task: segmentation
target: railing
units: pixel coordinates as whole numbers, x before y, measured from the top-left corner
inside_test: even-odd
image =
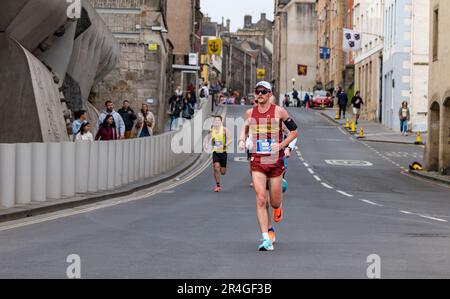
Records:
[[[182,153],[178,154],[172,151],[172,139],[183,130],[183,129],[148,138],[102,142],[84,142],[9,144],[0,144],[0,208],[10,208],[35,202],[42,202],[73,197],[77,194],[89,194],[104,191],[112,191],[124,186],[160,175],[174,169],[183,162],[189,153]],[[190,132],[185,128],[190,128],[191,138],[190,147],[192,152],[202,146],[202,134],[193,134],[194,125],[185,124],[183,132]],[[210,103],[206,103],[195,115],[203,123],[208,115]]]

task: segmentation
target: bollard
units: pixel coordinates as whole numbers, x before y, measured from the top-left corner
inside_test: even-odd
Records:
[[[415,143],[417,145],[422,145],[424,144],[422,140],[421,139],[421,133],[422,132],[418,131],[417,136]]]
[[[75,186],[76,182],[75,175],[76,171],[75,152],[75,142],[65,142],[61,144],[62,157],[61,160],[61,165],[62,169],[61,174],[61,193],[62,197],[73,197],[75,194]],[[84,178],[86,176],[84,172]]]
[[[62,179],[62,148],[61,143],[49,143],[47,149],[47,199],[61,199],[62,187],[61,189]]]
[[[363,128],[360,128],[360,133],[358,138],[360,139],[364,139],[365,138],[364,133],[364,132]]]
[[[345,128],[348,130],[352,129],[351,128],[351,126],[348,118],[346,118],[346,124]]]
[[[31,198],[32,202],[45,202],[47,199],[47,193],[46,189],[47,181],[47,144],[43,143],[32,143],[31,172],[31,179],[32,177],[31,186]]]
[[[357,130],[356,132],[356,126],[355,121],[353,121],[351,127],[351,133],[356,134]]]
[[[15,153],[15,144],[0,144],[0,206],[6,208],[12,208],[15,204]]]
[[[31,172],[32,162],[31,157],[32,145],[23,143],[16,145],[16,176],[15,180],[16,184],[15,195],[15,204],[29,204],[31,201],[32,176],[31,178],[32,170]]]
[[[98,192],[99,188],[99,142],[90,142],[89,160],[88,175],[89,176],[88,183],[88,192],[95,193],[93,192]]]
[[[340,115],[339,110],[336,110],[336,115],[335,119],[338,120],[342,119],[341,118]]]

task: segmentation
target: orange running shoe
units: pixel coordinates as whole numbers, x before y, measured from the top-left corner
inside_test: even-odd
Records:
[[[221,187],[219,186],[216,187],[214,192],[218,193],[219,192],[221,191]]]
[[[280,208],[276,209],[274,209],[273,214],[273,218],[276,223],[280,223],[283,219],[283,210],[281,206]]]
[[[275,244],[276,242],[276,234],[274,229],[270,229],[268,233],[269,235],[269,237],[272,243]]]

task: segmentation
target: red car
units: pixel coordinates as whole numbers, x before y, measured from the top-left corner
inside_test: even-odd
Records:
[[[318,107],[318,108],[322,107],[322,105],[329,108],[333,108],[334,104],[333,98],[331,96],[329,92],[323,91],[315,91],[314,96],[311,102],[311,103],[312,108]]]

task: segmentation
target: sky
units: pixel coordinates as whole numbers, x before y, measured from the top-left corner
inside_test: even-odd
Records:
[[[268,20],[273,20],[274,16],[274,0],[201,0],[201,9],[204,14],[212,18],[213,21],[220,23],[222,22],[222,15],[225,19],[230,18],[231,22],[231,29],[233,32],[243,27],[244,20],[244,16],[248,14],[253,16],[253,23],[256,23],[260,18],[260,14],[266,12]]]

